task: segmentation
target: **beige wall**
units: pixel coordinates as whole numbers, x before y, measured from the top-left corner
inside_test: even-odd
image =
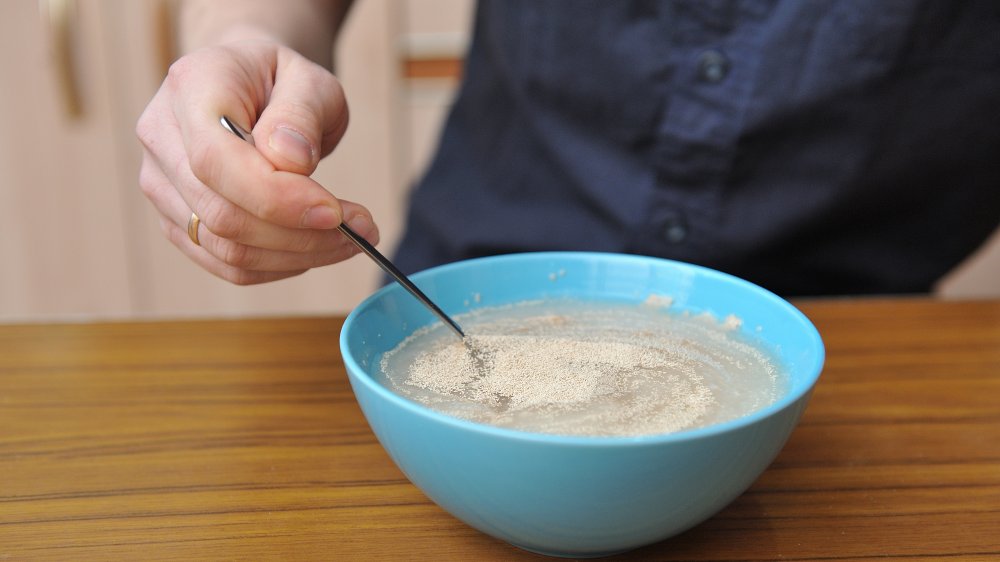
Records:
[[[135,120],[161,80],[169,44],[162,40],[167,3],[157,0],[76,0],[77,14],[70,20],[68,53],[83,114],[72,119],[65,110],[54,57],[58,30],[40,18],[37,4],[30,2],[0,2],[0,68],[4,76],[0,104],[0,321],[81,318],[345,313],[375,289],[380,271],[360,255],[344,264],[313,271],[298,278],[257,287],[236,287],[214,278],[190,263],[160,235],[154,212],[136,187],[140,150],[133,133]],[[351,128],[335,154],[322,163],[315,176],[338,196],[369,205],[380,223],[383,251],[390,253],[399,237],[406,192],[430,156],[457,82],[452,75],[407,76],[401,69],[402,60],[460,59],[466,47],[472,0],[364,0],[356,3],[339,47],[337,72],[347,91],[352,114]],[[1000,234],[976,256],[941,283],[938,294],[952,298],[1000,295]]]

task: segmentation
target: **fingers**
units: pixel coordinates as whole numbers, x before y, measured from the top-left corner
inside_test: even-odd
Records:
[[[167,120],[157,120],[148,126],[155,127],[157,144],[155,153],[147,149],[140,178],[144,187],[148,180],[153,186],[162,181],[178,192],[190,210],[198,214],[205,226],[216,235],[245,244],[269,249],[305,252],[331,250],[331,241],[337,240],[334,231],[327,231],[284,227],[270,223],[253,215],[230,201],[205,185],[196,177],[191,169],[179,130]],[[360,214],[367,214],[367,210],[355,206],[349,209],[348,221]],[[225,133],[241,146],[246,144],[229,133]],[[155,200],[158,192],[147,192],[147,197]],[[165,175],[165,180],[156,175]]]
[[[287,63],[285,70],[293,75],[279,77],[276,70],[261,74],[256,66],[277,65],[278,48],[272,48],[259,56],[257,61],[245,61],[240,64],[217,63],[215,59],[230,55],[218,50],[193,55],[174,64],[165,84],[170,105],[168,109],[176,121],[190,168],[196,178],[227,200],[266,222],[292,228],[333,229],[340,223],[343,217],[339,201],[315,181],[299,171],[314,169],[322,147],[306,150],[314,155],[306,167],[300,166],[291,171],[279,169],[260,151],[227,132],[218,122],[220,115],[227,115],[245,128],[250,128],[256,107],[270,107],[270,97],[276,88],[281,92],[320,78],[311,77],[326,71],[314,65]],[[296,125],[284,127],[276,145],[286,147],[294,135],[318,134],[305,129],[310,114],[302,109],[297,118],[286,120]],[[316,118],[327,119],[325,112],[322,92],[297,90],[298,108],[315,107]],[[256,79],[244,77],[240,71],[246,69],[259,71]],[[294,72],[296,68],[308,75],[296,82]],[[290,82],[288,89],[279,85],[279,79]],[[234,90],[255,93],[238,95],[230,93]],[[275,82],[269,83],[273,72]]]
[[[161,215],[164,235],[191,259],[213,274],[238,284],[266,282],[298,274],[308,269],[344,260],[359,252],[335,228],[342,220],[375,245],[379,232],[366,208],[337,198],[304,174],[312,173],[320,157],[330,152],[342,136],[348,120],[342,89],[329,73],[290,51],[264,43],[237,50],[209,49],[178,61],[138,122],[136,131],[145,149],[139,185]],[[257,147],[238,139],[218,123],[220,115],[227,115],[246,129],[253,127]],[[186,229],[192,211],[200,218],[199,245],[189,239]],[[260,112],[261,117],[254,127],[253,118]]]
[[[306,268],[296,271],[283,271],[273,272],[248,270],[229,265],[214,258],[202,248],[193,244],[187,236],[186,230],[179,228],[176,224],[165,217],[161,217],[160,224],[166,238],[190,259],[207,271],[236,285],[249,285],[270,282],[295,276],[305,272]]]
[[[303,252],[272,250],[244,244],[218,236],[202,223],[198,230],[199,247],[188,237],[187,226],[191,213],[185,201],[155,165],[155,158],[144,159],[141,184],[146,195],[153,202],[163,219],[161,226],[166,237],[186,255],[205,269],[222,278],[239,285],[267,282],[298,274],[308,269],[340,262],[355,255],[359,250],[338,231],[313,232],[324,237],[318,250]],[[345,201],[345,206],[354,214],[351,225],[372,243],[378,243],[378,231],[360,206]]]
[[[338,81],[328,72],[302,57],[290,56],[282,50],[279,54],[275,82],[268,103],[254,128],[254,136],[258,149],[278,170],[310,175],[315,169],[320,159],[330,153],[343,136],[348,124],[348,109],[343,91]]]
[[[331,229],[339,225],[343,217],[343,211],[338,200],[312,179],[298,173],[276,170],[257,149],[225,131],[210,114],[203,114],[201,123],[180,127],[186,150],[185,158],[189,163],[189,168],[198,182],[209,187],[223,198],[265,222],[289,228]]]

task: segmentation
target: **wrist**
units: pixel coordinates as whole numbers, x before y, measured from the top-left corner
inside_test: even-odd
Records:
[[[252,24],[239,23],[227,26],[225,28],[212,30],[200,29],[194,26],[182,36],[180,45],[183,53],[188,53],[202,48],[244,41],[262,41],[284,45],[280,38],[271,31]]]
[[[225,0],[187,0],[181,4],[179,23],[180,34],[179,43],[183,53],[189,53],[200,48],[248,40],[261,40],[288,47],[328,69],[332,62],[332,48],[337,29],[345,14],[347,5],[330,0],[321,2],[316,0],[243,0],[238,2]]]

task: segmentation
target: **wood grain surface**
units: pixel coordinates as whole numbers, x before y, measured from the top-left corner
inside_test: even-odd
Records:
[[[543,559],[472,530],[427,500],[390,461],[370,431],[353,398],[338,352],[339,319],[297,318],[218,321],[0,326],[0,560],[367,560],[372,559],[493,560]],[[1000,301],[944,302],[922,299],[846,299],[796,302],[820,329],[827,346],[828,362],[804,419],[781,454],[751,489],[715,517],[678,537],[615,558],[623,560],[738,560],[995,559],[1000,557]]]

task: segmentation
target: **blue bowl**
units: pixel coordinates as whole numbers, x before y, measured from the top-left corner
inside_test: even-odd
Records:
[[[715,514],[749,487],[777,455],[798,422],[821,371],[825,351],[817,330],[797,309],[774,294],[738,278],[698,266],[655,258],[614,254],[563,252],[507,255],[454,263],[415,274],[412,279],[449,314],[531,299],[570,298],[640,303],[653,294],[673,297],[672,309],[711,313],[720,319],[732,313],[743,320],[741,329],[774,352],[790,375],[787,392],[772,405],[736,420],[677,433],[636,437],[570,437],[531,433],[488,426],[444,415],[397,395],[376,380],[381,357],[414,330],[437,320],[398,285],[386,286],[358,306],[347,318],[340,337],[342,354],[355,395],[376,436],[402,472],[433,501],[470,526],[522,548],[542,554],[571,557],[597,557],[640,547],[680,533]]]

